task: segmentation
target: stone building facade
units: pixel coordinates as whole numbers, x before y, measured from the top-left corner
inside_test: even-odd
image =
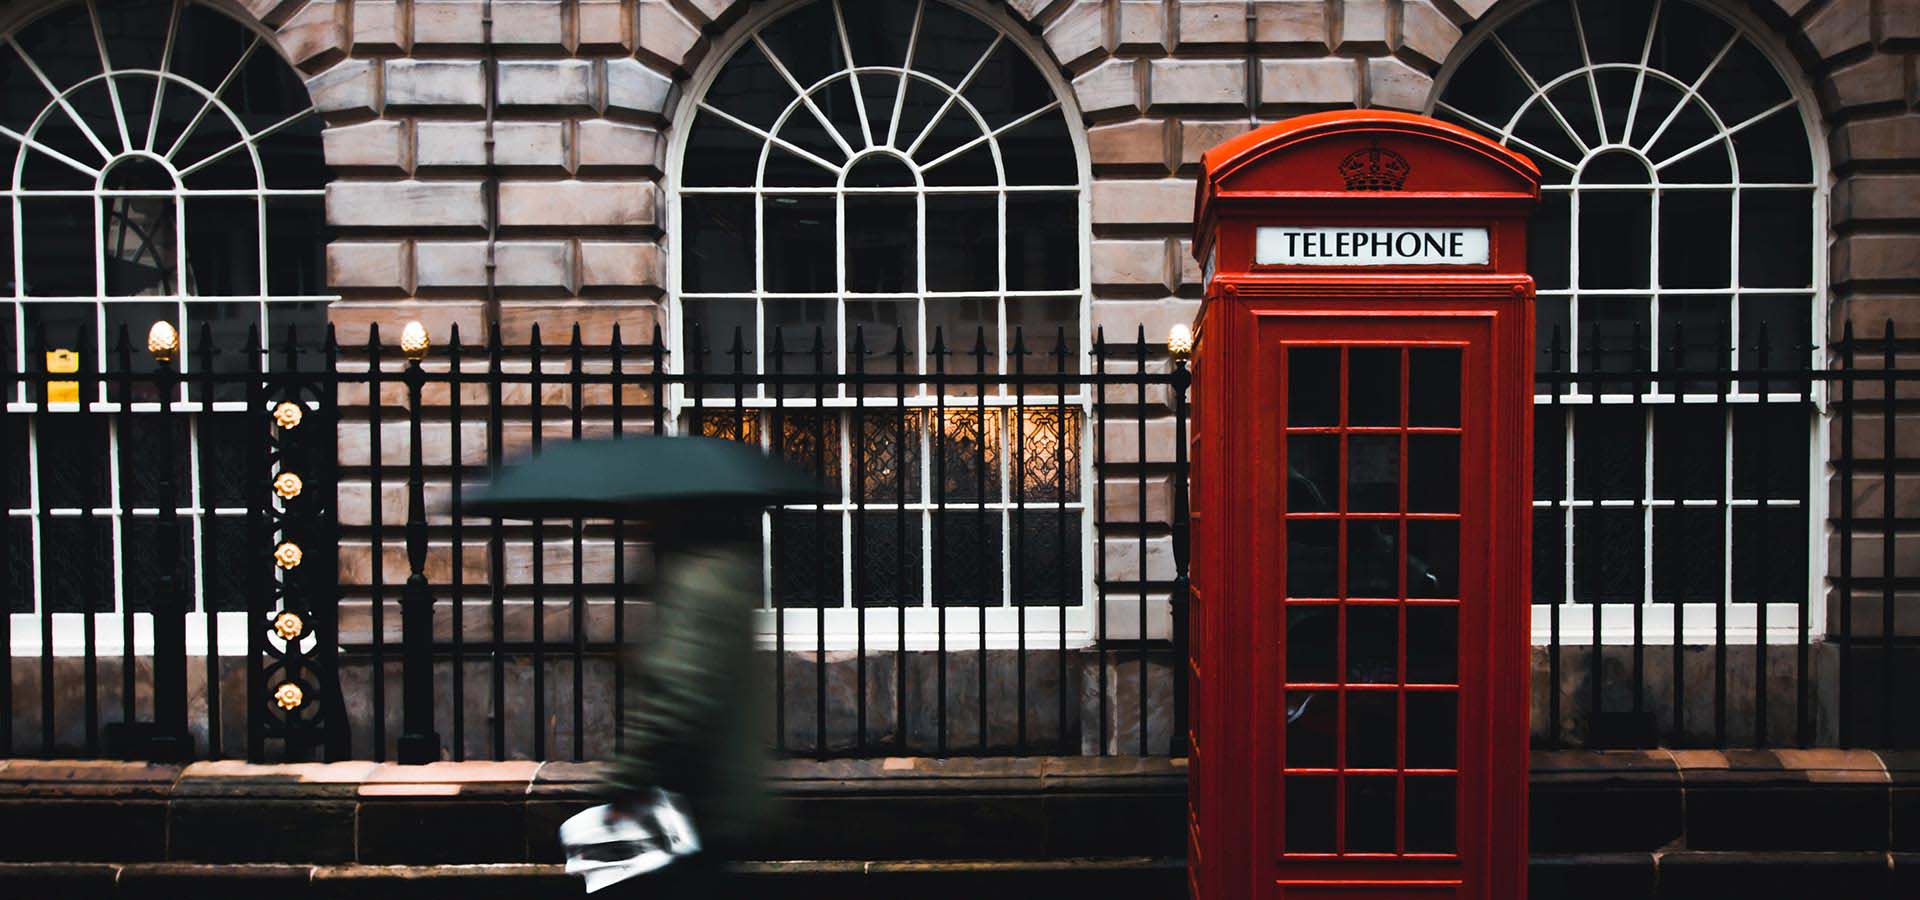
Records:
[[[313,245],[323,255],[327,318],[347,346],[364,341],[376,323],[390,343],[415,318],[433,334],[525,342],[537,324],[550,341],[578,327],[588,343],[606,343],[617,323],[629,341],[659,328],[678,342],[676,253],[684,252],[674,168],[690,120],[729,53],[787,7],[773,0],[207,0],[263,36],[300,78],[319,118],[326,232]],[[1516,20],[1528,5],[1470,0],[960,0],[958,6],[987,23],[1039,66],[1066,116],[1078,188],[1082,304],[1073,324],[1081,341],[1145,334],[1155,343],[1199,309],[1202,272],[1191,251],[1191,209],[1200,153],[1264,122],[1312,111],[1360,106],[1435,113],[1452,78],[1498,24]],[[1697,4],[1747,37],[1777,65],[1811,140],[1811,277],[1800,289],[1828,343],[1849,323],[1860,337],[1879,337],[1887,320],[1908,328],[1920,323],[1920,75],[1920,5],[1902,0],[1714,0]],[[1102,519],[1125,524],[1103,548],[1109,579],[1173,581],[1170,479],[1151,472],[1143,507],[1134,475],[1112,482]],[[1144,415],[1157,461],[1176,440],[1170,405],[1162,394],[1097,424],[1129,442]],[[396,534],[378,555],[363,537],[342,548],[345,581],[364,585],[380,555],[388,584],[405,581],[405,561]],[[1894,554],[1902,578],[1920,576],[1920,552],[1884,546],[1878,537],[1840,535],[1860,572],[1879,572],[1883,554]],[[1855,494],[1805,506],[1876,505],[1888,489],[1904,504],[1920,503],[1920,481],[1903,474],[1892,486],[1863,476]],[[342,486],[342,522],[358,528],[370,519],[374,493],[360,481]],[[364,425],[341,428],[342,461],[369,463]],[[389,524],[404,517],[402,486],[389,482],[378,501]],[[20,3],[7,16],[21,28],[58,3]],[[428,466],[446,463],[445,428],[429,431]],[[453,561],[438,542],[428,576],[442,581]],[[1508,52],[1528,59],[1563,48],[1513,47]],[[1920,429],[1903,417],[1897,428],[1910,447]],[[471,556],[461,564],[483,580],[486,559]],[[397,464],[404,444],[388,439],[383,456]],[[1825,520],[1815,517],[1806,543],[1819,544]],[[1831,575],[1830,550],[1811,557]],[[1860,433],[1863,453],[1879,432]]]

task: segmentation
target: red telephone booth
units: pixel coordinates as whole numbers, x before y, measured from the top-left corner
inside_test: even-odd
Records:
[[[1533,284],[1525,269],[1526,216],[1538,197],[1538,169],[1524,157],[1462,129],[1420,115],[1348,110],[1291,119],[1253,131],[1204,154],[1194,244],[1208,282],[1194,350],[1193,599],[1190,608],[1190,878],[1195,899],[1370,900],[1525,896],[1529,646],[1528,603]]]

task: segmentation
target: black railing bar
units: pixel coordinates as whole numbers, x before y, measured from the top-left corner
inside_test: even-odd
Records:
[[[1653,567],[1652,515],[1644,500],[1645,490],[1635,492],[1633,507],[1637,524],[1642,530],[1642,575],[1637,586],[1638,601],[1634,604],[1632,618],[1631,681],[1632,696],[1631,711],[1637,724],[1645,708],[1645,667],[1644,614],[1646,603],[1650,598]],[[1634,380],[1633,406],[1636,412],[1636,423],[1642,430],[1643,440],[1650,444],[1653,440],[1653,432],[1644,399],[1645,389],[1658,385],[1651,377]],[[1635,321],[1632,328],[1632,341],[1630,348],[1636,359],[1643,350],[1651,357],[1656,349],[1643,340],[1642,323]],[[1651,469],[1652,447],[1643,452],[1640,464]],[[1652,472],[1642,472],[1642,484],[1651,484]]]
[[[262,562],[247,566],[245,607],[250,626],[247,630],[248,655],[245,661],[247,746],[245,757],[249,762],[264,762],[266,741],[266,717],[260,713],[265,709],[266,697],[264,666],[268,651],[265,623],[272,612],[267,586],[268,567]],[[268,441],[263,437],[249,441],[245,449],[247,461],[243,495],[246,499],[246,538],[241,552],[260,560],[266,558],[266,517],[273,495],[268,486],[272,473],[269,462]],[[246,385],[248,405],[258,415],[264,410],[268,396],[263,376],[264,358],[260,352],[261,336],[257,325],[249,328],[248,341],[249,378]],[[273,426],[263,422],[256,426],[269,435]]]
[[[1892,462],[1898,455],[1896,416],[1887,413],[1882,417],[1882,468],[1881,472],[1882,516],[1881,545],[1883,594],[1881,599],[1882,615],[1881,635],[1882,641],[1881,744],[1892,745],[1896,736],[1895,701],[1895,674],[1898,667],[1892,660],[1892,640],[1896,632],[1896,596],[1891,586],[1896,574],[1896,547],[1897,533],[1892,526],[1895,515],[1897,477]],[[1882,397],[1891,401],[1897,393],[1893,378],[1896,350],[1893,340],[1884,340],[1882,350]],[[1884,335],[1894,335],[1894,321],[1889,317],[1884,322]],[[1852,503],[1852,497],[1842,497],[1842,503]],[[1851,539],[1851,535],[1842,537],[1843,542]]]
[[[208,735],[207,758],[218,760],[224,756],[221,709],[221,689],[218,615],[205,615],[203,623],[206,647],[203,657],[207,731]],[[203,587],[213,583],[214,576],[213,561],[216,556],[206,545],[208,537],[202,530],[199,546],[193,551],[200,561],[199,573],[204,611],[210,613],[215,612],[213,598]],[[203,320],[201,324],[199,346],[203,368],[212,369],[213,343],[211,324]],[[202,417],[196,416],[187,420],[190,448],[195,439],[192,433],[200,430],[203,423]],[[96,727],[95,704],[90,702],[86,725],[90,731]],[[87,665],[89,682],[96,680],[92,673],[93,660],[89,658]],[[94,630],[90,620],[86,631],[89,642],[93,639]],[[208,386],[207,393],[211,396],[214,386]],[[89,540],[92,528],[88,522]],[[189,476],[198,479],[198,472]],[[82,391],[89,385],[82,383]]]
[[[572,579],[572,701],[571,708],[573,719],[572,754],[574,761],[584,760],[584,734],[586,730],[584,643],[586,639],[583,610],[585,606],[583,517],[575,516],[572,521],[573,529],[570,564]],[[580,378],[583,356],[580,325],[577,320],[573,325],[571,336],[571,370],[569,382],[572,408],[572,440],[580,441],[584,433],[584,396],[585,386]]]
[[[1095,451],[1093,468],[1096,494],[1094,524],[1095,600],[1097,604],[1095,632],[1097,647],[1097,755],[1109,756],[1110,748],[1107,739],[1109,712],[1107,673],[1109,667],[1107,569],[1104,545],[1108,526],[1106,473],[1102,464],[1106,457],[1106,439],[1104,423],[1107,419],[1107,392],[1101,388],[1095,392],[1094,414],[1099,423],[1092,427],[1095,443]],[[1103,327],[1099,327],[1094,338],[1096,375],[1105,377],[1106,346]]]
[[[851,454],[850,494],[854,507],[851,529],[850,565],[842,570],[852,575],[849,600],[856,626],[855,669],[855,722],[854,741],[856,751],[864,751],[867,740],[867,717],[865,579],[866,528],[865,499],[867,491],[866,474],[866,423],[864,413],[864,389],[869,382],[861,377],[851,383],[855,390],[848,447]],[[856,376],[863,376],[866,356],[863,325],[855,325],[851,351]]]
[[[505,609],[505,545],[504,522],[499,516],[488,518],[489,604],[490,608],[489,675],[491,710],[490,716],[493,758],[499,760],[506,758],[506,710],[504,661]],[[502,461],[504,442],[502,349],[499,328],[488,329],[487,352],[487,426],[488,458],[495,472]]]
[[[1686,603],[1674,603],[1674,636],[1671,661],[1673,684],[1673,736],[1676,741],[1683,741],[1686,732],[1685,717],[1686,702],[1684,646]],[[1683,367],[1688,346],[1685,338],[1685,322],[1675,324],[1675,343],[1669,348],[1671,368]],[[1655,532],[1651,528],[1648,532],[1649,553],[1653,550],[1653,541],[1651,537]],[[1658,446],[1653,449],[1658,453]]]
[[[1602,617],[1605,595],[1605,587],[1598,555],[1600,543],[1589,534],[1589,540],[1575,542],[1581,551],[1575,555],[1584,559],[1584,565],[1576,561],[1573,589],[1577,599],[1583,570],[1590,586],[1590,638],[1588,664],[1589,712],[1588,745],[1600,743],[1596,730],[1605,711],[1604,696],[1604,659]],[[1605,525],[1600,509],[1589,509],[1587,517],[1593,532],[1599,532]],[[1596,363],[1603,349],[1595,342],[1590,342],[1588,348],[1589,358]],[[1579,482],[1577,449],[1579,424],[1575,422],[1576,457],[1573,475],[1575,484]],[[1580,514],[1577,510],[1574,514],[1574,534],[1580,534]],[[1570,358],[1577,362],[1577,348],[1571,348]],[[1562,404],[1572,398],[1562,398]],[[1622,376],[1615,375],[1614,380],[1619,380]]]
[[[533,649],[531,723],[533,731],[533,756],[545,759],[547,730],[545,678],[545,559],[543,519],[535,517],[532,521],[532,549],[531,553]],[[547,375],[541,363],[542,353],[540,323],[535,322],[530,327],[532,364],[526,374],[529,387],[532,453],[538,453],[543,445],[543,411],[545,407],[543,389]]]
[[[903,503],[896,508],[895,554],[896,602],[897,610],[895,662],[895,718],[896,748],[903,756],[908,752],[908,683],[906,638],[907,582],[906,548],[907,544],[907,509]],[[895,497],[903,502],[907,498],[906,459],[907,416],[895,416]],[[904,328],[895,326],[895,371],[906,372]],[[913,594],[919,595],[919,579],[915,576]],[[915,428],[915,444],[918,451],[920,428]],[[903,381],[899,389],[904,394],[907,387]]]
[[[989,355],[983,326],[976,326],[976,344],[971,352],[975,362],[975,414],[980,433],[980,463],[976,468],[976,497],[982,503],[976,510],[976,523],[980,538],[976,547],[976,573],[990,573],[989,519],[985,502],[990,495],[988,491],[988,468],[990,463],[997,468],[1003,465],[1005,440],[1000,440],[994,453],[989,455],[989,435],[997,433],[1001,422],[990,425],[988,417],[987,362]],[[984,753],[989,747],[987,603],[988,591],[982,589],[977,606],[977,669],[978,747]],[[1005,517],[997,515],[990,520],[999,531],[1001,552],[1005,553],[1011,546],[1005,527],[1000,527]],[[995,472],[996,489],[1005,489],[999,473]],[[1000,579],[994,578],[992,594],[999,594]],[[1003,602],[1012,598],[1000,597]]]
[[[385,630],[385,587],[384,474],[390,468],[384,464],[383,429],[379,420],[381,385],[387,374],[381,364],[382,345],[379,339],[379,323],[369,325],[368,355],[370,363],[364,375],[370,399],[374,404],[369,411],[371,418],[368,430],[368,459],[377,463],[368,471],[370,504],[368,533],[370,542],[369,586],[373,602],[373,664],[371,668],[372,750],[375,761],[384,761],[386,757],[386,669],[384,652]]]
[[[1841,481],[1839,515],[1838,568],[1833,580],[1839,596],[1840,614],[1839,633],[1839,688],[1837,695],[1838,744],[1841,748],[1854,746],[1851,689],[1854,683],[1853,631],[1854,627],[1853,593],[1856,586],[1853,579],[1852,539],[1857,527],[1853,520],[1854,502],[1854,430],[1849,426],[1839,428],[1840,453],[1835,468]],[[1855,346],[1853,322],[1847,321],[1844,326],[1838,362],[1846,370],[1851,371],[1855,363],[1855,353],[1846,351]],[[1852,409],[1854,400],[1854,380],[1847,379],[1842,382],[1842,397],[1837,403],[1838,409]],[[1892,453],[1882,453],[1890,459]]]
[[[448,523],[450,533],[450,582],[448,596],[453,634],[464,635],[465,587],[463,492],[456,488],[450,492]],[[465,761],[465,660],[460,648],[456,647],[451,666],[451,757],[456,762]],[[456,321],[450,326],[448,343],[445,354],[448,371],[457,374],[462,370],[463,346],[460,340],[459,325]],[[462,476],[468,471],[464,461],[460,427],[450,427],[449,432],[449,457],[452,469]],[[455,387],[448,391],[449,420],[462,423],[462,392]]]
[[[1138,657],[1139,756],[1149,756],[1148,675],[1148,661],[1144,641],[1148,632],[1147,605],[1143,596],[1148,593],[1148,538],[1143,528],[1137,537],[1137,588],[1143,599],[1137,606],[1137,633],[1143,642]],[[1136,431],[1136,460],[1148,459],[1148,419],[1143,410],[1148,407],[1147,390],[1150,385],[1144,378],[1137,378],[1137,404],[1143,411],[1138,417]],[[1140,324],[1134,344],[1136,356],[1135,376],[1143,375],[1148,369],[1148,352],[1144,324]],[[1138,521],[1144,523],[1149,519],[1146,492],[1142,483],[1137,500]],[[1097,552],[1106,552],[1103,545]]]
[[[616,655],[622,652],[625,644],[626,557],[625,524],[624,519],[612,519],[611,526],[613,542],[613,643]],[[627,668],[623,660],[615,658],[613,669],[613,702],[611,712],[615,723],[613,741],[614,751],[617,756],[624,747],[624,728],[620,724],[624,718]],[[627,405],[620,400],[621,385],[612,386],[612,429],[616,439],[625,436],[624,412]],[[622,326],[616,321],[612,326],[610,372],[619,376],[623,368]],[[576,568],[581,567],[576,559]]]
[[[786,724],[786,626],[784,612],[779,605],[769,574],[765,592],[774,616],[775,656],[774,687],[775,691],[774,714],[774,736],[776,749],[783,753],[787,751]],[[785,424],[784,411],[779,402],[785,386],[776,386],[768,438],[768,450],[775,459],[789,459],[785,441]],[[773,333],[771,353],[772,363],[776,371],[784,371],[785,361],[784,329],[776,328]],[[766,544],[771,554],[771,536],[775,513],[766,514],[767,528]]]
[[[945,402],[946,394],[935,393],[935,419],[931,427],[933,444],[931,448],[935,470],[933,487],[935,510],[930,522],[928,565],[937,612],[936,683],[936,755],[944,757],[948,753],[947,650],[947,599],[950,588],[947,584],[945,568],[946,548],[944,541],[947,505],[946,437],[948,425]],[[948,353],[942,325],[935,325],[931,351],[937,375],[945,376]]]
[[[129,726],[135,721],[135,691],[134,620],[130,596],[123,592],[122,599],[122,723]],[[134,379],[131,373],[131,345],[128,327],[123,322],[118,331],[115,353],[121,365],[120,385],[123,397],[132,397]],[[124,434],[129,431],[132,422],[129,411],[122,411],[118,425]],[[123,577],[117,571],[114,577]]]
[[[1722,602],[1714,604],[1715,616],[1714,655],[1714,746],[1727,745],[1728,683],[1727,605],[1725,600],[1732,596],[1732,542],[1723,538],[1721,549]],[[1717,418],[1726,442],[1732,442],[1732,415],[1729,398],[1735,382],[1730,379],[1717,382]],[[1716,492],[1715,523],[1730,523],[1727,490]],[[1718,325],[1718,338],[1722,346],[1732,346],[1731,324],[1723,319]],[[1722,525],[1724,534],[1731,534],[1730,525]],[[1736,352],[1731,359],[1737,363],[1738,356]]]
[[[1066,535],[1068,484],[1079,484],[1081,496],[1086,495],[1079,471],[1073,473],[1070,482],[1066,456],[1069,428],[1069,414],[1065,400],[1067,389],[1062,361],[1067,358],[1068,350],[1065,328],[1061,326],[1057,331],[1054,353],[1061,380],[1056,386],[1055,416],[1059,435],[1055,443],[1054,467],[1056,480],[1055,545],[1065,558],[1077,544],[1069,542]],[[1073,576],[1080,567],[1071,570],[1062,562],[1056,569],[1060,602],[1057,621],[1059,640],[1057,651],[1057,721],[1059,752],[1070,752],[1072,748],[1066,743],[1069,735],[1067,616],[1067,598],[1074,593]]]
[[[1758,580],[1760,595],[1757,613],[1758,629],[1754,646],[1754,747],[1766,748],[1771,740],[1770,727],[1768,645],[1766,638],[1770,631],[1770,616],[1773,587],[1770,576],[1772,554],[1765,549],[1771,545],[1767,499],[1771,492],[1769,463],[1772,440],[1759,440],[1758,445],[1760,479],[1756,537],[1762,550],[1758,562]],[[1769,354],[1767,322],[1762,321],[1758,326],[1757,360],[1763,370],[1767,368]],[[1767,396],[1768,379],[1761,377],[1758,383],[1758,396]]]
[[[1024,563],[1026,536],[1025,508],[1027,465],[1025,431],[1027,417],[1024,392],[1015,395],[1013,453],[1010,478],[1016,514],[1006,517],[1008,534],[1006,546],[1010,570],[1008,585],[1017,620],[1015,663],[1016,749],[1024,756],[1028,747],[1027,694],[1027,606]],[[1003,350],[1011,358],[1016,375],[1024,375],[1026,352],[1023,326],[1016,325],[1013,346]]]

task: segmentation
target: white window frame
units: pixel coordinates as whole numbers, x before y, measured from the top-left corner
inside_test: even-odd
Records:
[[[1496,30],[1538,3],[1515,3],[1485,20],[1455,51],[1440,73],[1426,112],[1457,117],[1534,157],[1544,170],[1554,166],[1570,172],[1567,184],[1543,184],[1542,192],[1570,194],[1568,288],[1538,291],[1541,298],[1566,298],[1568,330],[1565,346],[1571,371],[1579,372],[1579,296],[1646,297],[1653,333],[1650,370],[1659,371],[1660,296],[1706,295],[1728,297],[1733,347],[1717,348],[1738,365],[1740,299],[1751,296],[1808,296],[1812,343],[1823,346],[1827,335],[1830,168],[1817,100],[1792,60],[1747,13],[1716,0],[1656,0],[1654,16],[1671,4],[1690,3],[1729,24],[1732,34],[1707,67],[1690,85],[1648,65],[1651,31],[1639,63],[1590,63],[1582,37],[1581,64],[1545,83],[1534,82]],[[1601,603],[1600,644],[1672,644],[1676,638],[1675,603],[1653,602],[1655,509],[1723,505],[1722,597],[1718,603],[1682,603],[1685,630],[1677,636],[1686,645],[1714,644],[1717,639],[1716,610],[1724,610],[1727,644],[1795,645],[1799,640],[1800,604],[1768,603],[1764,637],[1758,603],[1737,601],[1733,594],[1733,510],[1759,506],[1755,500],[1734,497],[1732,418],[1737,409],[1810,400],[1806,502],[1770,498],[1768,509],[1799,509],[1808,519],[1809,552],[1805,590],[1810,639],[1823,637],[1827,629],[1827,546],[1832,535],[1826,485],[1831,474],[1826,385],[1815,381],[1806,393],[1739,390],[1736,382],[1727,393],[1722,495],[1710,502],[1654,498],[1654,412],[1667,405],[1699,403],[1702,414],[1714,414],[1718,394],[1672,393],[1655,378],[1642,393],[1591,390],[1575,383],[1559,396],[1535,394],[1535,409],[1564,408],[1562,500],[1533,500],[1534,508],[1562,508],[1564,603],[1533,605],[1532,640],[1537,646],[1550,643],[1556,616],[1561,645],[1593,644],[1592,604],[1574,599],[1575,511],[1596,506],[1642,508],[1642,594],[1646,603]],[[1649,160],[1640,148],[1611,140],[1591,148],[1547,97],[1556,87],[1594,71],[1629,71],[1665,81],[1684,93],[1668,125],[1734,46],[1745,40],[1771,63],[1790,93],[1789,99],[1741,122],[1724,122],[1703,97],[1697,100],[1720,129],[1712,138],[1663,161]],[[1811,286],[1755,289],[1739,284],[1739,192],[1750,189],[1809,190],[1811,205]],[[1713,146],[1742,129],[1792,106],[1806,132],[1811,165],[1810,182],[1742,183],[1737,158],[1730,158],[1730,181],[1715,185],[1670,185],[1657,183],[1657,168]],[[1663,192],[1691,189],[1728,191],[1732,196],[1729,285],[1710,288],[1659,288],[1659,200]],[[1645,191],[1651,195],[1649,288],[1580,288],[1580,193],[1601,190]],[[1645,407],[1641,496],[1637,499],[1575,499],[1574,420],[1579,409],[1637,402]],[[1497,48],[1533,92],[1504,124],[1486,122],[1444,102],[1441,98],[1458,67],[1483,47]],[[1566,135],[1587,154],[1582,160],[1563,160],[1512,135],[1521,118],[1535,102],[1544,103]],[[1607,152],[1630,152],[1656,174],[1652,185],[1578,185],[1583,164]],[[1813,349],[1806,364],[1816,372],[1825,366],[1824,349]],[[1610,139],[1595,96],[1601,138]],[[1578,0],[1538,0],[1570,3],[1579,29]],[[1662,135],[1664,124],[1645,143],[1650,148]]]
[[[234,18],[210,0],[174,0],[159,69],[114,67],[101,34],[99,9],[93,0],[72,0],[44,6],[11,23],[1,39],[50,93],[45,107],[24,134],[0,126],[0,139],[21,146],[1,197],[11,206],[14,330],[14,372],[31,371],[26,313],[27,305],[92,305],[95,315],[94,372],[107,373],[115,339],[108,334],[107,309],[110,304],[171,304],[180,345],[173,364],[180,373],[192,372],[198,328],[188,324],[188,307],[203,303],[254,303],[266,370],[277,363],[268,315],[272,305],[330,303],[338,294],[273,294],[270,289],[267,214],[268,198],[324,198],[324,189],[268,188],[256,142],[317,113],[311,103],[263,129],[252,130],[220,97],[256,53],[278,54],[271,37],[235,18],[254,37],[217,86],[206,86],[170,71],[183,11],[191,5]],[[82,402],[41,404],[25,382],[18,383],[6,401],[8,414],[31,415],[28,436],[28,506],[6,508],[8,520],[26,519],[30,530],[33,612],[10,613],[12,655],[17,659],[42,653],[41,617],[50,617],[53,656],[81,656],[90,624],[96,653],[103,657],[127,653],[120,624],[124,616],[133,617],[133,655],[153,653],[152,616],[126,610],[124,521],[157,516],[158,507],[127,507],[121,500],[119,413],[160,414],[160,402],[123,403],[110,399],[108,381],[101,379],[92,398],[83,398],[86,412],[108,417],[108,504],[91,509],[96,520],[107,524],[112,608],[90,613],[44,613],[43,567],[39,558],[42,518],[79,519],[84,511],[77,507],[42,508],[37,416],[81,412]],[[244,295],[190,294],[187,289],[186,201],[189,196],[255,198],[258,290]],[[91,198],[94,210],[94,294],[68,296],[28,295],[22,232],[23,198]],[[172,200],[175,238],[174,285],[166,294],[119,296],[107,294],[103,219],[108,198],[161,197]],[[245,518],[246,507],[208,507],[202,498],[199,414],[247,412],[245,401],[194,401],[183,382],[166,410],[188,418],[187,483],[176,487],[188,500],[175,508],[188,543],[190,608],[186,616],[186,653],[195,656],[208,653],[205,576],[205,526],[209,518]],[[103,71],[55,93],[27,50],[14,42],[14,35],[43,16],[75,4],[87,7]],[[92,189],[34,189],[23,183],[26,163],[41,126],[53,116],[63,116],[85,135],[105,162],[95,165],[51,151],[44,155],[96,180]],[[116,82],[123,76],[157,80],[169,100],[201,104],[197,113],[170,148],[156,145],[159,104],[149,111],[147,134],[129,133]],[[252,162],[258,186],[251,189],[188,189],[180,180],[197,169],[243,150]],[[173,159],[204,116],[223,115],[243,139],[203,159],[183,163]],[[97,134],[70,107],[67,97],[104,79],[110,85],[118,133]],[[137,158],[163,167],[174,177],[173,189],[136,190],[106,189],[106,176],[116,163]],[[220,656],[243,656],[248,652],[249,622],[244,610],[214,611]],[[145,330],[133,329],[135,360],[144,354]],[[269,424],[261,410],[263,437]]]
[[[977,125],[996,135],[1057,109],[1064,115],[1074,156],[1076,183],[1038,187],[1007,185],[1003,170],[998,186],[938,187],[917,183],[913,188],[765,187],[757,176],[753,188],[688,188],[681,183],[681,164],[696,113],[713,110],[703,99],[729,60],[774,20],[805,7],[807,3],[758,6],[713,48],[706,65],[690,80],[675,112],[666,172],[669,317],[667,336],[672,370],[685,372],[683,300],[752,298],[755,305],[755,360],[760,372],[767,372],[765,301],[772,297],[826,300],[835,302],[835,374],[848,374],[846,303],[873,300],[915,301],[923,314],[927,298],[996,298],[998,309],[998,372],[1008,372],[1006,300],[1025,297],[1077,299],[1078,337],[1073,357],[1081,373],[1092,371],[1090,296],[1091,169],[1084,126],[1071,86],[1051,63],[1044,47],[997,11],[972,0],[921,0],[925,3],[942,2],[982,21],[999,35],[973,68],[973,72],[1003,44],[1010,44],[1032,63],[1053,90],[1054,102],[992,130],[974,113]],[[926,195],[941,193],[998,195],[998,216],[1004,236],[1008,194],[1030,191],[1064,194],[1070,189],[1075,193],[1079,252],[1078,283],[1072,290],[1006,291],[1005,242],[1002,238],[996,289],[953,292],[854,293],[845,290],[844,214],[838,217],[835,247],[840,291],[821,294],[767,291],[761,281],[763,267],[756,265],[754,291],[689,294],[682,289],[681,267],[687,258],[674,243],[682,233],[682,197],[687,194],[788,195],[812,193],[836,197],[843,213],[845,195],[866,193],[918,197],[919,218],[924,224]],[[1012,453],[1004,429],[996,462],[1002,487],[1001,500],[983,505],[1000,517],[1002,604],[986,608],[984,635],[978,605],[946,605],[945,646],[950,650],[1015,648],[1023,639],[1030,649],[1089,647],[1099,636],[1095,605],[1100,595],[1094,581],[1097,536],[1092,513],[1094,491],[1092,393],[1076,374],[1065,377],[1073,392],[1063,399],[1067,411],[1080,417],[1077,479],[1080,497],[1064,505],[1079,517],[1077,545],[1081,551],[1080,603],[1065,608],[1065,633],[1061,628],[1061,606],[1026,605],[1024,635],[1010,577],[1013,545],[1011,509],[1017,504],[1037,513],[1061,509],[1058,501],[1013,502],[1009,478]],[[852,510],[881,513],[897,509],[897,503],[854,502],[851,463],[855,437],[844,413],[838,430],[841,502],[822,507],[841,521],[841,606],[826,609],[824,634],[818,632],[819,614],[814,607],[773,608],[771,552],[763,573],[763,606],[756,619],[761,641],[772,646],[776,631],[789,649],[931,649],[941,646],[940,607],[933,603],[931,510],[943,508],[950,512],[979,508],[982,504],[956,501],[907,503],[907,509],[921,516],[921,605],[907,607],[903,635],[898,606],[853,607]],[[939,403],[926,384],[906,397],[879,396],[851,397],[843,384],[834,397],[770,399],[763,383],[748,383],[748,396],[738,406],[747,410],[788,409],[850,410],[857,406],[883,416],[887,410],[922,410],[930,419]],[[889,130],[897,129],[900,98],[909,77],[952,92],[952,102],[971,111],[971,105],[957,93],[966,86],[948,87],[910,67],[904,72],[898,67],[855,66],[853,75],[872,74],[901,79]],[[1029,393],[1022,398],[988,378],[987,414],[1014,407],[1020,398],[1029,410],[1057,410],[1062,399],[1056,394]],[[679,431],[682,417],[697,404],[678,383],[668,389],[666,422],[670,434]],[[926,428],[920,429],[920,480],[923,498],[931,498],[932,441]],[[931,335],[921,314],[915,352],[920,372],[932,371],[928,353]],[[980,401],[972,395],[947,394],[944,406],[955,412],[977,411]],[[700,397],[698,408],[724,413],[737,407],[732,397]],[[973,337],[947,336],[953,360],[964,361]],[[808,97],[848,75],[844,67],[805,88]],[[917,260],[920,285],[925,285],[925,225],[918,229]],[[781,117],[818,114],[814,106],[795,97]],[[841,176],[876,149],[847,147],[849,158]],[[763,546],[771,546],[771,515],[763,516]],[[1029,346],[1051,346],[1050,335],[1029,336]],[[762,169],[770,147],[779,139],[763,136]],[[874,136],[894,147],[905,135]],[[836,11],[835,19],[845,48],[844,20]],[[943,113],[936,113],[925,128],[929,134]],[[942,157],[950,159],[974,144],[970,143]],[[820,123],[839,141],[838,132],[824,120]],[[852,92],[863,111],[865,101],[859,90]],[[869,117],[861,116],[862,131],[868,130]],[[769,47],[760,46],[769,58],[777,58]],[[1117,604],[1108,617],[1118,623]],[[996,163],[999,168],[998,148],[991,140]],[[950,374],[968,374],[949,365]],[[756,202],[756,231],[761,226]]]

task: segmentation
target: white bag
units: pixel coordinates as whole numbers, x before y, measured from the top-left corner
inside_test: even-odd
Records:
[[[587,893],[660,869],[678,858],[697,852],[701,847],[682,796],[656,787],[646,799],[618,807],[608,804],[592,807],[564,821],[558,835],[567,856],[566,873],[584,876]]]

